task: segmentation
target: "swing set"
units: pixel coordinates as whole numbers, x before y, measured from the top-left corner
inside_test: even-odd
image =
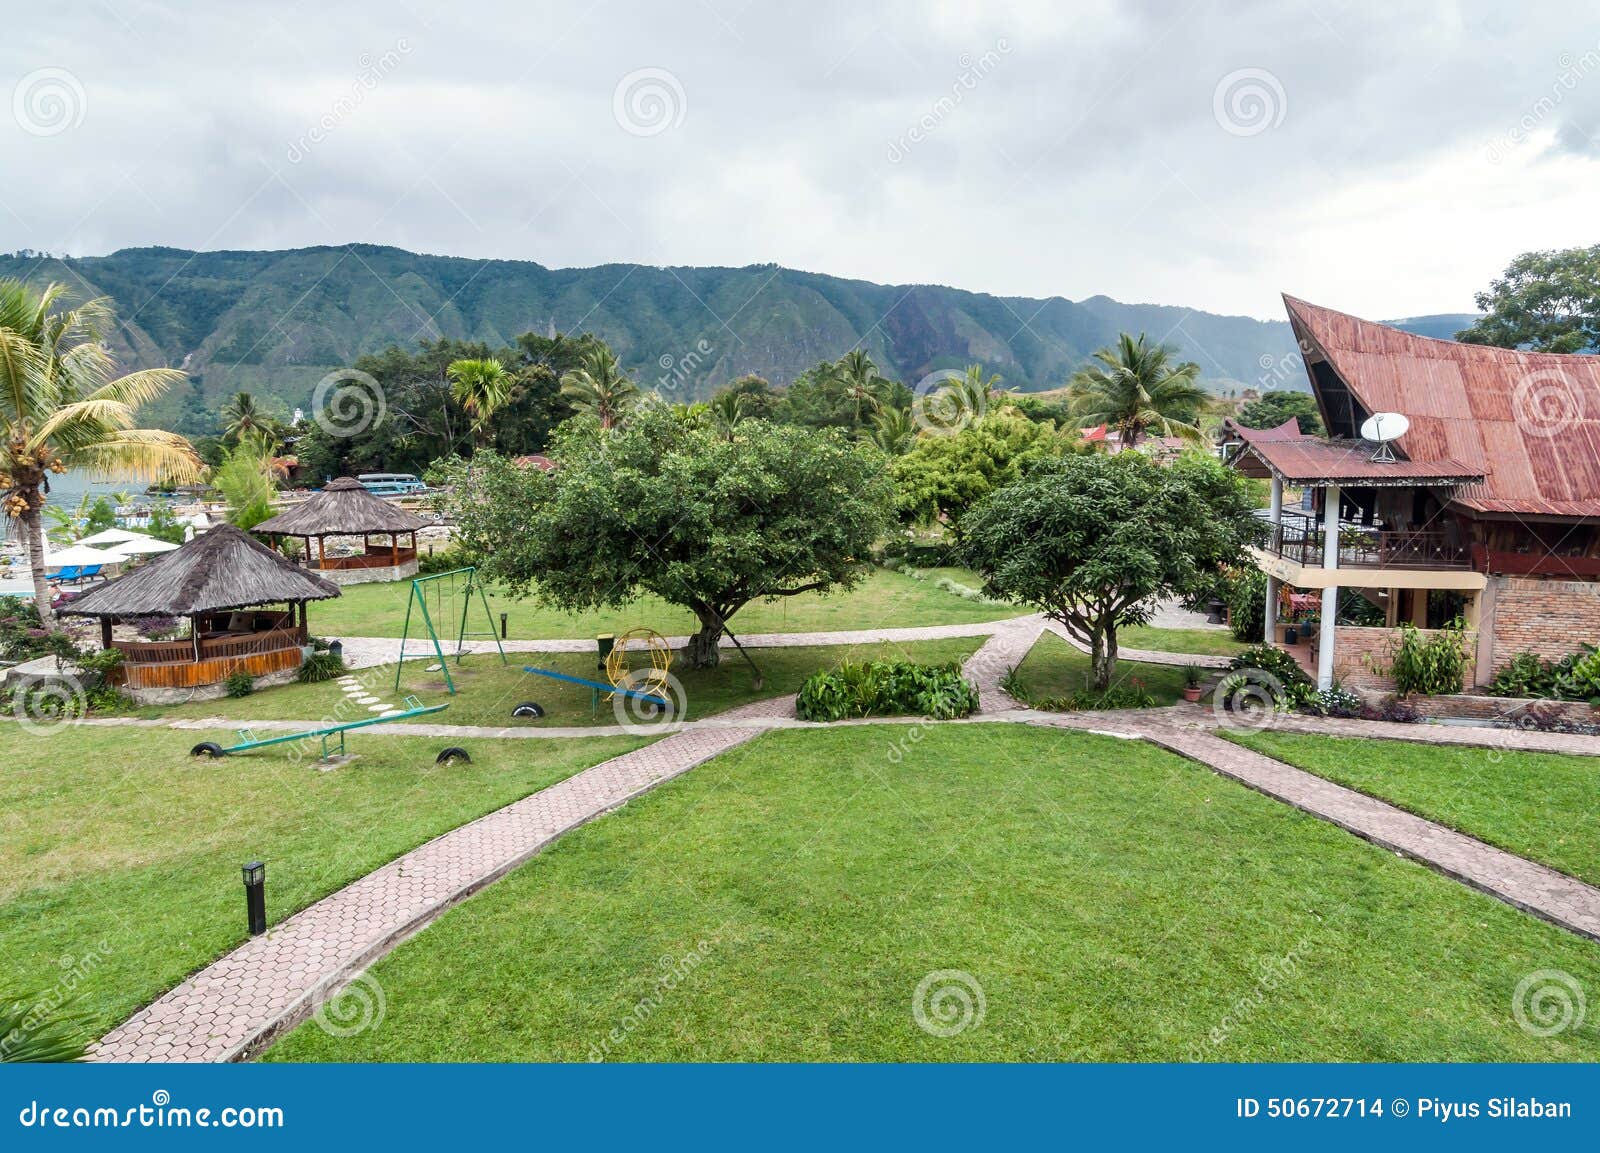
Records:
[[[475,565],[420,577],[413,580],[401,640],[395,680],[395,692],[399,690],[411,620],[415,609],[431,643],[449,691],[453,696],[456,690],[434,621],[447,622],[450,618],[445,610],[454,615],[457,637],[455,660],[458,665],[465,655],[464,641],[468,638],[488,637],[494,640],[503,664],[508,663],[482,583],[478,578]],[[475,597],[483,609],[487,630],[467,631],[467,618]],[[428,593],[433,593],[433,609],[430,613]]]

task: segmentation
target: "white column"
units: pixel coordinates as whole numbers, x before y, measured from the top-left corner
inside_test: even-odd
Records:
[[[1322,599],[1321,624],[1319,632],[1318,689],[1332,688],[1334,665],[1334,639],[1339,590],[1335,584],[1323,590]],[[1324,493],[1325,504],[1323,521],[1324,533],[1324,549],[1323,568],[1336,571],[1338,565],[1340,488],[1336,485],[1328,485]]]
[[[1276,643],[1276,623],[1280,584],[1279,579],[1268,574],[1266,585],[1266,600],[1264,614],[1264,640],[1268,645]],[[1275,475],[1271,479],[1270,521],[1274,537],[1272,551],[1275,551],[1278,535],[1281,529],[1282,518],[1283,484],[1281,478]]]

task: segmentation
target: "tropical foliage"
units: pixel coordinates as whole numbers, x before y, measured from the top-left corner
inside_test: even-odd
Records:
[[[1315,398],[1308,393],[1289,390],[1270,390],[1257,399],[1243,405],[1235,418],[1240,425],[1254,429],[1274,428],[1294,418],[1302,435],[1324,436],[1324,429]]]
[[[561,396],[574,411],[594,416],[603,430],[615,427],[638,403],[641,395],[638,386],[625,375],[616,356],[602,345],[590,350],[583,358],[581,365],[561,377]]]
[[[1208,398],[1198,383],[1199,366],[1192,362],[1173,364],[1174,350],[1168,346],[1149,343],[1144,333],[1136,338],[1122,332],[1115,347],[1102,348],[1093,355],[1098,363],[1077,371],[1069,385],[1072,410],[1082,428],[1104,425],[1119,432],[1126,445],[1135,445],[1149,433],[1199,440],[1198,417]]]
[[[978,708],[978,689],[964,678],[960,661],[933,665],[897,660],[858,662],[845,660],[833,669],[815,673],[802,684],[796,699],[796,712],[804,720],[827,721],[870,716],[916,716],[943,720],[968,716]]]
[[[452,385],[452,396],[468,416],[475,445],[482,446],[490,442],[493,418],[509,400],[515,379],[497,358],[459,358],[446,369]]]
[[[1600,349],[1600,245],[1553,251],[1528,252],[1516,257],[1489,289],[1476,295],[1476,305],[1486,314],[1456,336],[1463,342],[1559,353],[1576,353]]]
[[[104,298],[67,308],[67,289],[55,283],[40,290],[19,280],[0,281],[0,515],[20,527],[26,539],[37,599],[46,624],[50,624],[49,591],[45,580],[43,508],[50,476],[79,468],[96,475],[183,481],[198,480],[203,466],[186,439],[164,430],[137,427],[137,408],[186,378],[171,369],[151,369],[120,376],[99,337],[112,328],[113,316]]]
[[[983,574],[988,594],[1036,606],[1091,650],[1091,688],[1105,690],[1115,672],[1118,629],[1147,622],[1157,600],[1212,586],[1223,567],[1242,567],[1247,561],[1246,546],[1260,538],[1261,527],[1242,477],[1207,456],[1191,452],[1165,466],[1136,451],[1114,455],[1088,454],[1037,462],[1018,479],[995,490],[962,520],[967,560]]]
[[[535,593],[545,605],[569,611],[624,606],[645,591],[693,611],[700,625],[687,654],[696,668],[718,663],[718,641],[739,609],[753,600],[853,588],[867,571],[871,546],[888,530],[892,495],[881,455],[836,433],[819,433],[757,420],[740,421],[732,435],[685,420],[661,404],[646,404],[622,425],[603,432],[595,418],[576,419],[562,429],[551,449],[555,470],[523,469],[490,452],[448,462],[434,474],[448,488],[441,505],[457,522],[458,540],[487,576],[519,594]]]

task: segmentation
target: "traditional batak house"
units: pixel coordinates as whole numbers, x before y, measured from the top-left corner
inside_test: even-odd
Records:
[[[1600,638],[1600,358],[1514,351],[1427,338],[1284,297],[1329,439],[1302,436],[1293,420],[1273,430],[1250,430],[1230,424],[1229,460],[1243,472],[1271,479],[1271,540],[1255,557],[1268,579],[1266,637],[1283,644],[1292,622],[1280,620],[1280,607],[1317,597],[1319,606],[1339,603],[1341,588],[1360,595],[1382,612],[1386,627],[1318,626],[1304,658],[1324,688],[1338,678],[1354,687],[1387,688],[1382,672],[1400,622],[1437,628],[1460,616],[1473,652],[1467,684],[1484,684],[1519,651],[1559,659]],[[1284,489],[1310,490],[1309,513],[1285,508]]]

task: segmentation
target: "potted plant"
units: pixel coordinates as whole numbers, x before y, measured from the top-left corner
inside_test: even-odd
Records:
[[[1185,666],[1183,670],[1184,681],[1183,696],[1184,700],[1191,703],[1198,702],[1202,694],[1203,670],[1198,666],[1191,664]]]

